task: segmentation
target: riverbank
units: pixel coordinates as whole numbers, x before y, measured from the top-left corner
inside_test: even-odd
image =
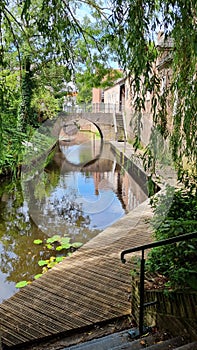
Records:
[[[48,337],[56,338],[61,334],[67,337],[74,333],[92,329],[97,325],[110,324],[114,321],[130,315],[130,272],[131,268],[130,264],[123,265],[120,260],[120,252],[128,247],[146,243],[151,241],[151,231],[149,223],[152,216],[152,210],[148,199],[124,217],[103,231],[68,258],[28,286],[22,289],[12,297],[1,304],[0,308],[2,336],[3,343],[15,348],[20,344],[21,349],[24,343],[26,350],[30,341],[32,347],[35,342],[42,343],[42,339]]]
[[[19,344],[21,349],[28,349],[28,344],[31,343],[29,349],[45,349],[47,336],[51,339],[50,344],[52,350],[61,348],[56,343],[60,337],[62,346],[67,346],[62,343],[64,337],[65,342],[72,338],[71,343],[77,343],[86,334],[93,333],[93,337],[98,336],[98,332],[94,332],[95,327],[101,329],[105,326],[110,331],[109,325],[113,324],[112,331],[117,328],[114,324],[115,320],[126,320],[123,327],[130,325],[130,301],[131,285],[130,272],[132,268],[130,264],[123,265],[120,261],[120,254],[122,250],[147,243],[152,242],[152,231],[150,223],[153,214],[148,198],[146,201],[115,223],[103,231],[77,251],[67,260],[57,266],[38,280],[17,293],[0,307],[2,330],[2,339],[5,344],[12,344],[11,348],[16,348]],[[131,147],[125,147],[128,156],[134,153]],[[122,151],[122,142],[120,146],[117,150]],[[9,320],[4,319],[9,313]],[[48,342],[47,349],[50,349]]]
[[[177,175],[176,171],[172,162],[165,163],[167,162],[161,160],[160,162],[158,161],[156,165],[156,174],[157,175],[153,176],[153,181],[162,189],[164,189],[166,185],[175,186],[177,186]],[[122,153],[127,159],[132,161],[140,170],[141,172],[145,174],[143,163],[142,155],[143,155],[141,151],[139,150],[136,152],[133,146],[127,142],[124,142],[112,141],[110,142],[112,146],[117,153]],[[147,172],[146,176],[150,175]]]

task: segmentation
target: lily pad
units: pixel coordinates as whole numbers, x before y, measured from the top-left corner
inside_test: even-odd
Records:
[[[38,274],[34,276],[34,278],[35,280],[41,277],[42,275],[43,274]]]
[[[66,244],[70,242],[70,237],[65,237],[61,238],[60,242],[62,246],[63,245]]]
[[[67,243],[63,244],[57,247],[56,248],[57,251],[62,251],[60,250],[66,249],[66,250],[70,249],[72,245],[70,243]]]
[[[21,288],[26,286],[31,282],[25,281],[21,281],[19,282],[14,286],[17,288]]]
[[[46,248],[50,250],[54,249],[52,248],[54,247],[50,244],[46,244]]]
[[[47,239],[46,243],[50,243],[59,242],[61,240],[61,236],[59,235],[55,235]]]
[[[81,247],[83,244],[84,243],[78,242],[74,242],[73,244],[72,242],[72,247],[77,248]]]
[[[44,266],[48,264],[49,262],[49,260],[39,260],[38,263],[39,266]]]
[[[57,257],[56,260],[57,263],[61,262],[66,258],[64,257]]]
[[[40,239],[36,239],[32,242],[35,244],[39,245],[43,243],[44,242]]]

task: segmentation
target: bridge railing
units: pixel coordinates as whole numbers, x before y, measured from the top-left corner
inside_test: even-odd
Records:
[[[120,104],[101,103],[93,103],[89,104],[71,105],[68,105],[64,104],[63,109],[66,112],[70,114],[71,113],[115,113],[120,113],[124,110],[124,106]]]

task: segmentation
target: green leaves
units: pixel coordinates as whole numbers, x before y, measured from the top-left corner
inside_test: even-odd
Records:
[[[38,260],[38,265],[42,267],[43,266],[47,265],[49,261],[50,260],[40,260],[39,262]]]
[[[21,17],[21,18],[25,17],[27,21],[28,17],[29,19],[28,13],[28,9],[29,9],[31,4],[31,0],[27,0],[23,2],[24,5],[22,10]]]
[[[49,238],[48,238],[46,242],[49,243],[60,242],[58,241],[62,238],[61,237],[60,235],[55,235],[53,236]]]
[[[193,192],[182,189],[174,189],[169,187],[166,193],[159,196],[153,201],[154,215],[152,222],[155,233],[154,233],[156,240],[160,240],[169,238],[183,234],[193,232],[197,232],[197,199],[195,191]],[[177,243],[152,249],[148,256],[147,269],[153,272],[158,272],[165,275],[169,280],[168,287],[179,288],[183,288],[187,287],[196,288],[196,283],[194,283],[197,273],[196,258],[197,260],[197,239],[194,239]],[[170,202],[172,206],[168,206]]]
[[[80,242],[74,242],[72,245],[72,247],[77,248],[81,247],[83,244]]]
[[[32,282],[25,281],[21,281],[19,282],[14,286],[17,288],[22,288],[26,286]]]
[[[39,244],[44,244],[45,247],[49,250],[53,250],[60,251],[64,250],[68,251],[74,249],[76,249],[82,246],[82,244],[83,243],[79,242],[70,243],[70,237],[65,236],[63,237],[57,234],[47,239],[45,243],[42,240],[38,239],[34,240],[34,244],[41,245]],[[49,261],[47,260],[40,260],[39,262],[39,266],[43,266],[48,264]]]
[[[66,257],[61,257],[63,256],[59,257],[56,257],[56,262],[58,263],[62,262],[65,258]]]
[[[39,239],[37,239],[33,241],[34,244],[39,245],[43,243],[43,241]]]

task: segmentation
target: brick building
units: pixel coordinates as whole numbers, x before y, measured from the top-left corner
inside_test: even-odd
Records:
[[[127,135],[129,139],[133,139],[135,135],[136,123],[138,117],[135,112],[134,103],[136,97],[134,92],[134,88],[130,82],[128,76],[123,78],[117,79],[112,87],[105,88],[104,90],[96,88],[93,89],[92,102],[95,112],[103,109],[103,111],[107,109],[110,112],[114,111],[124,114]],[[165,39],[163,34],[159,32],[157,42],[157,47],[160,53],[154,68],[160,78],[161,84],[160,94],[164,94],[167,88],[169,87],[171,78],[171,66],[173,43],[171,39]],[[153,119],[151,107],[151,102],[153,95],[149,92],[147,92],[145,98],[145,107],[140,118],[141,129],[140,133],[142,144],[146,145],[148,144],[153,124]],[[170,97],[168,97],[166,106],[165,106],[168,117],[168,127],[171,128],[172,122],[172,105]]]

